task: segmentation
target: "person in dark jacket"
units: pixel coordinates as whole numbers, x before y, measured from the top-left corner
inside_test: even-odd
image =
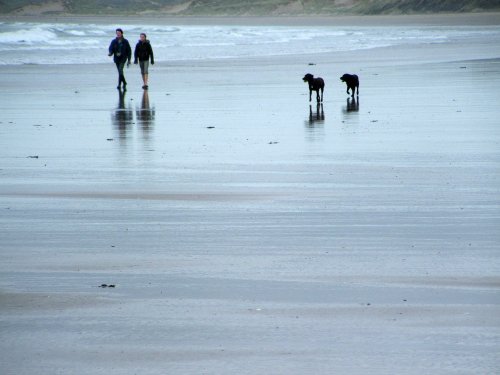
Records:
[[[142,88],[148,90],[148,73],[149,63],[151,60],[151,65],[154,65],[154,57],[152,48],[150,43],[145,33],[140,33],[140,39],[135,47],[134,56],[134,64],[137,64],[139,61],[143,83]]]
[[[116,65],[118,71],[119,77],[117,89],[120,89],[120,86],[123,82],[123,89],[126,90],[127,83],[125,79],[123,70],[126,63],[127,63],[127,67],[130,65],[132,52],[128,40],[123,37],[123,30],[119,28],[116,31],[116,38],[112,40],[112,41],[109,47],[109,52],[108,56],[114,56],[114,61]]]

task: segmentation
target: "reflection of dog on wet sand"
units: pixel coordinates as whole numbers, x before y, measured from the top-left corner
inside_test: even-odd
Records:
[[[324,88],[325,84],[323,79],[320,77],[314,78],[314,76],[313,75],[308,73],[303,77],[303,81],[308,83],[309,89],[309,100],[311,103],[312,92],[316,90],[316,94],[317,102],[323,102],[323,96]],[[320,92],[321,90],[321,94],[320,96]]]
[[[350,89],[352,92],[351,97],[354,97],[357,88],[357,95],[359,95],[359,79],[357,75],[351,74],[345,74],[339,79],[347,84],[347,94],[349,94]]]
[[[320,124],[324,122],[325,118],[325,116],[323,108],[323,104],[318,103],[316,107],[316,113],[314,113],[311,105],[310,104],[309,121],[309,126],[313,126],[316,124]]]
[[[358,112],[359,110],[359,97],[357,101],[354,97],[350,98],[347,98],[347,102],[346,111],[349,112]]]

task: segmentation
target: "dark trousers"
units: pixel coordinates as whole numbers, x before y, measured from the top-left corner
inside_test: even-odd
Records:
[[[116,65],[118,72],[119,77],[118,84],[119,87],[122,82],[125,86],[127,83],[124,76],[124,67],[126,63],[127,62],[117,62]]]

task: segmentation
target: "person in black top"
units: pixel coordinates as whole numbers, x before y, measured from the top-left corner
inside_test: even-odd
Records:
[[[132,52],[128,40],[123,37],[123,30],[119,28],[116,31],[116,38],[112,40],[112,41],[109,47],[109,52],[108,56],[114,56],[114,61],[118,70],[119,78],[117,89],[121,89],[120,88],[121,83],[123,83],[123,89],[126,90],[127,83],[125,79],[123,70],[126,62],[128,67],[130,65]]]
[[[137,64],[139,61],[143,83],[142,88],[148,90],[148,75],[149,61],[151,61],[151,65],[154,65],[154,57],[152,48],[150,43],[145,33],[140,33],[140,39],[135,47],[134,56],[134,64]]]

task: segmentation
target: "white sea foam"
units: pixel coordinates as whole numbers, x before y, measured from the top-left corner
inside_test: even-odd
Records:
[[[0,47],[8,46],[14,49],[19,44],[23,44],[32,45],[36,43],[48,43],[57,39],[57,35],[53,32],[49,30],[38,27],[28,29],[21,29],[14,31],[0,32]]]
[[[488,38],[494,42],[500,42],[500,29],[493,27],[357,27],[283,27],[261,26],[198,26],[122,25],[133,48],[140,33],[146,32],[154,48],[157,61],[250,57],[281,55],[304,53],[309,54],[373,48],[405,44],[440,43],[459,38]],[[15,23],[5,22],[0,24],[0,64],[60,64],[83,63],[108,63],[107,49],[114,36],[114,28],[106,25],[85,24],[41,23]]]

